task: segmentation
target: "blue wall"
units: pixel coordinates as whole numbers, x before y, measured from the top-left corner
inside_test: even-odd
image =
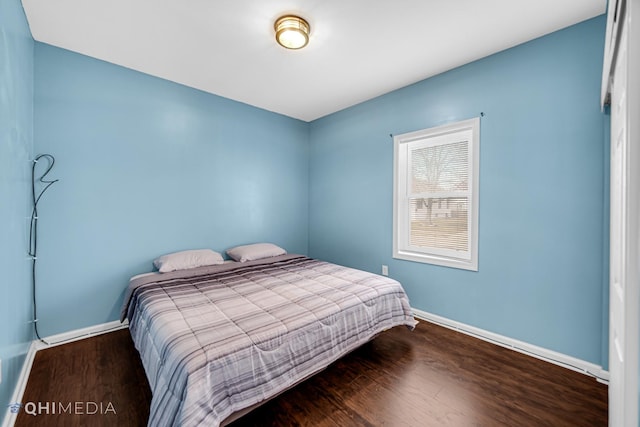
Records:
[[[403,283],[415,308],[599,364],[602,360],[603,289],[604,213],[604,170],[603,151],[604,117],[599,108],[600,81],[604,43],[605,17],[601,16],[423,81],[310,123],[310,255],[378,273],[382,264],[389,264],[390,275]],[[392,259],[392,181],[393,145],[389,133],[398,134],[477,116],[482,112],[486,114],[481,121],[479,272],[473,272]]]
[[[3,276],[0,280],[0,356],[2,360],[2,382],[0,386],[0,422],[4,417],[33,334],[29,321],[32,315],[31,310],[30,262],[27,258],[28,244],[26,217],[30,215],[30,161],[33,156],[33,54],[34,44],[20,2],[16,0],[0,0],[0,270]]]
[[[45,194],[40,208],[39,259],[40,330],[44,336],[114,320],[118,317],[123,293],[131,275],[152,270],[151,260],[164,253],[195,248],[210,248],[222,252],[233,245],[264,241],[274,242],[293,252],[306,254],[308,250],[308,124],[44,44],[35,43],[35,151],[51,153],[56,157],[56,166],[51,175],[61,180]]]

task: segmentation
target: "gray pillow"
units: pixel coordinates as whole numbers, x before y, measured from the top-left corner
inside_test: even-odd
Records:
[[[197,250],[189,250],[172,253],[161,256],[155,259],[153,262],[158,271],[162,273],[178,270],[188,269],[203,266],[221,264],[224,262],[223,258],[221,254],[210,249],[201,249]]]
[[[243,262],[277,256],[288,253],[283,248],[271,243],[257,243],[254,244],[239,246],[232,248],[226,251],[229,256],[236,261]]]

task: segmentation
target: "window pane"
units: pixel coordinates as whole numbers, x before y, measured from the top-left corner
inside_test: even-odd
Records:
[[[393,254],[394,258],[474,271],[478,271],[478,188],[480,117],[394,136],[394,169]]]
[[[468,198],[464,197],[458,198],[409,198],[410,226],[410,237],[409,245],[414,246],[465,251],[469,251],[468,230]]]
[[[468,140],[458,142],[419,148],[411,150],[411,174],[412,180],[411,193],[426,193],[450,191],[467,191],[469,186],[468,167]]]

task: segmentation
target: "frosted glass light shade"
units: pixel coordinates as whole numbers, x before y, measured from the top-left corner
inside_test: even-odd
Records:
[[[297,16],[291,15],[286,15],[277,19],[274,25],[276,33],[276,41],[282,46],[288,49],[300,49],[304,47],[308,44],[309,40],[310,27],[307,21]]]

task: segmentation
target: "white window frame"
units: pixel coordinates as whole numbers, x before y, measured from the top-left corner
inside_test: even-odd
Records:
[[[480,132],[480,118],[474,118],[449,124],[394,136],[394,180],[393,209],[393,258],[469,270],[478,271],[478,248],[479,164]],[[469,250],[464,252],[439,248],[430,248],[411,246],[409,242],[410,227],[409,188],[411,170],[410,148],[433,146],[462,140],[462,137],[469,142],[469,189],[464,195],[459,192],[451,193],[434,193],[438,198],[461,196],[469,197],[468,234]]]

